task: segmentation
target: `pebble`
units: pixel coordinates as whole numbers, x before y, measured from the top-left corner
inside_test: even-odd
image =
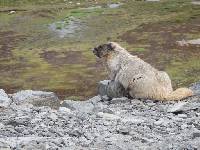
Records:
[[[187,118],[187,115],[185,114],[178,114],[178,117],[183,118]]]

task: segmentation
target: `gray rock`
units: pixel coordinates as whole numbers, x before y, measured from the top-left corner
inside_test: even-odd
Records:
[[[109,120],[116,120],[120,119],[120,117],[116,115],[108,113],[99,112],[97,115],[99,117]]]
[[[131,102],[130,99],[129,99],[126,97],[122,97],[120,98],[114,98],[109,102],[112,104],[117,104],[117,103],[119,104],[124,103],[128,103],[126,102],[130,103]]]
[[[110,114],[114,114],[114,113],[111,109],[105,108],[104,107],[101,111],[101,112]]]
[[[123,97],[127,95],[125,89],[124,88],[120,83],[111,81],[111,83],[110,81],[107,87],[107,94],[106,94],[108,97],[115,98]]]
[[[110,81],[111,80],[102,80],[104,81],[100,81],[98,85],[98,91],[99,95],[100,95],[102,96],[107,95],[107,87]]]
[[[132,128],[124,126],[122,127],[117,130],[118,132],[119,133],[124,135],[128,135],[130,133],[131,129]]]
[[[198,96],[192,96],[194,97],[190,97],[186,100],[189,100],[186,102],[182,101],[174,104],[173,106],[169,106],[168,110],[166,111],[169,112],[176,113],[180,112],[184,112],[193,110],[200,109],[200,97]]]
[[[154,122],[155,125],[160,125],[165,121],[163,119],[159,119],[159,120]]]
[[[127,118],[123,118],[122,121],[122,122],[126,123],[137,124],[145,122],[145,119],[144,118],[136,117],[125,117]]]
[[[70,113],[68,114],[72,113],[71,110],[71,109],[64,107],[59,107],[59,112],[64,113]]]
[[[193,91],[195,95],[200,95],[200,80],[199,82],[193,83],[189,88]]]
[[[61,103],[61,107],[65,107],[73,111],[75,111],[81,113],[91,113],[93,111],[94,107],[94,106],[91,101],[78,101],[68,100],[64,100],[62,104]]]
[[[95,105],[101,101],[102,100],[100,96],[95,96],[91,98],[86,102],[89,102],[93,104],[94,105]]]
[[[103,80],[105,81],[100,81],[98,87],[98,92],[100,96],[104,96],[106,95],[110,98],[112,98],[123,97],[127,95],[127,94],[123,86],[119,83],[113,81],[107,80]]]
[[[179,102],[177,103],[176,103],[172,106],[168,108],[167,112],[171,112],[172,113],[184,111],[186,106],[188,105],[188,102]]]
[[[195,131],[197,132],[193,132],[192,135],[192,139],[199,138],[200,138],[200,131]]]
[[[187,115],[185,114],[178,114],[178,117],[183,118],[187,118]]]
[[[4,128],[5,127],[4,124],[0,123],[0,129]]]
[[[104,96],[101,96],[102,101],[108,101],[112,99],[110,98],[106,95],[102,95]]]
[[[183,124],[182,126],[181,124],[181,129],[183,130],[187,128],[189,126],[187,124]]]
[[[12,101],[8,96],[3,89],[0,89],[0,107],[4,107],[4,108],[8,107],[11,103]]]
[[[0,141],[0,149],[3,150],[11,150],[11,146],[10,148],[9,144],[5,143]]]
[[[60,101],[56,95],[52,92],[37,91],[27,90],[23,90],[25,91],[21,91],[13,94],[11,96],[13,100],[13,102],[17,104],[18,105],[25,103],[29,103],[34,105],[35,106],[49,106],[53,108],[58,108],[60,104]]]
[[[83,134],[79,131],[81,130],[75,129],[72,130],[67,133],[71,136],[79,137]]]
[[[55,113],[51,113],[49,116],[49,117],[51,120],[55,121],[59,118],[58,117]]]

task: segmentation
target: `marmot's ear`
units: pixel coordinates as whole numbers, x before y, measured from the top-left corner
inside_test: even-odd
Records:
[[[110,50],[114,50],[116,48],[116,44],[114,42],[110,42],[109,41],[108,46]]]

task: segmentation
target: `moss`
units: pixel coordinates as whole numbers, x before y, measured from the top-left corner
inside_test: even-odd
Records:
[[[187,86],[192,83],[200,80],[200,62],[199,58],[195,57],[191,58],[189,58],[189,59],[185,61],[179,60],[173,60],[170,65],[168,65],[166,69],[172,79],[173,82],[175,87]]]
[[[77,101],[84,100],[84,97],[80,96],[68,96],[70,97],[67,97],[64,99]]]
[[[134,48],[133,52],[134,51],[142,52],[146,51],[146,49],[142,47],[137,47],[139,48]]]

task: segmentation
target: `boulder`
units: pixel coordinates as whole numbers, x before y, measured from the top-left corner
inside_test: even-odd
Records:
[[[98,94],[101,96],[105,96],[105,95],[109,97],[110,98],[112,98],[123,97],[127,95],[125,90],[123,86],[120,83],[109,80],[103,80],[105,81],[100,81],[98,87]]]
[[[32,105],[37,106],[48,106],[52,108],[56,108],[55,109],[59,107],[60,103],[60,101],[56,95],[52,92],[37,91],[27,90],[22,90],[24,91],[20,91],[11,95],[12,98],[14,103],[18,105],[26,103],[34,104]]]
[[[98,84],[98,94],[101,96],[107,95],[107,87],[110,81],[111,80],[102,80],[104,81],[100,81]]]

